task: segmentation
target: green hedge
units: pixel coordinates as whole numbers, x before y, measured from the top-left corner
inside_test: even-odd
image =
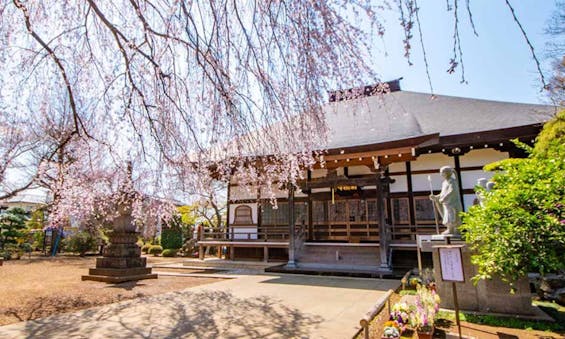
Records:
[[[146,254],[147,254],[149,250],[152,245],[150,244],[143,244],[145,245],[141,246],[141,251]]]
[[[164,249],[162,253],[162,256],[165,257],[176,257],[177,253],[177,250],[173,249]]]
[[[153,255],[156,256],[162,253],[163,252],[163,248],[161,246],[157,245],[153,245],[149,248],[148,253]]]
[[[182,247],[183,243],[182,235],[182,231],[180,227],[177,222],[173,219],[167,226],[163,227],[161,235],[161,244],[164,249],[179,249]]]

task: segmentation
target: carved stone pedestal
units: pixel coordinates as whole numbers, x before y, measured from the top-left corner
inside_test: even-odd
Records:
[[[141,256],[141,248],[136,244],[137,238],[137,234],[133,225],[131,216],[125,215],[117,218],[114,222],[114,230],[109,237],[110,245],[104,249],[102,258],[97,258],[96,263],[96,268],[89,269],[89,275],[82,276],[82,280],[90,280],[111,283],[116,283],[146,279],[157,279],[157,274],[151,273],[152,268],[146,267],[146,258]]]

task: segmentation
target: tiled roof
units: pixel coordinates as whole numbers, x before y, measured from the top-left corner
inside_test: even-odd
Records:
[[[372,144],[403,139],[415,136],[437,133],[444,136],[477,132],[542,123],[550,119],[557,110],[551,106],[503,102],[438,95],[433,97],[429,94],[403,91],[397,91],[385,95],[366,97],[350,100],[330,103],[325,106],[326,118],[330,132],[328,144],[320,147],[330,149]]]

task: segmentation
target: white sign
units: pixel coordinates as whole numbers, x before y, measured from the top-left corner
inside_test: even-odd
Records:
[[[460,247],[439,247],[439,255],[441,271],[442,279],[444,281],[461,282],[465,281],[463,270],[462,256]]]

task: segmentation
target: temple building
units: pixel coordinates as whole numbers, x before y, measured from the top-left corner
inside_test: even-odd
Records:
[[[228,259],[282,260],[288,263],[287,267],[313,268],[320,267],[337,270],[385,272],[409,258],[415,258],[416,236],[420,234],[435,234],[444,228],[437,224],[433,205],[429,198],[431,189],[436,195],[441,189],[440,167],[448,165],[456,170],[464,209],[468,209],[475,199],[474,188],[479,178],[490,178],[493,173],[483,171],[483,165],[510,157],[526,156],[511,140],[516,139],[532,145],[544,122],[555,114],[555,108],[541,105],[502,102],[401,91],[398,80],[389,83],[391,93],[372,95],[372,86],[365,87],[365,95],[352,99],[343,99],[343,92],[330,93],[330,101],[324,109],[329,129],[329,143],[322,148],[327,150],[311,170],[305,169],[305,180],[300,181],[297,188],[276,191],[277,207],[273,206],[260,186],[253,189],[241,187],[233,180],[228,186],[228,230],[222,234],[203,233],[199,243],[201,250],[207,246],[221,246],[227,249]]]

